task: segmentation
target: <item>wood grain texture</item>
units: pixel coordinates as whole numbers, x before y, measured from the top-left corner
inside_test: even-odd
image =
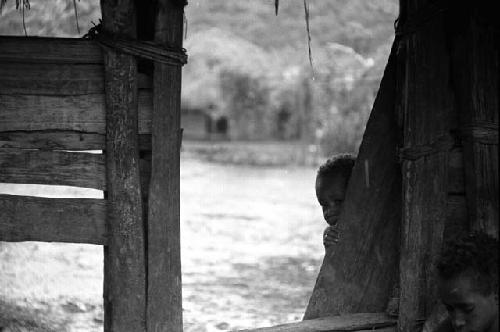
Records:
[[[435,275],[432,264],[440,249],[447,220],[448,209],[449,151],[441,150],[414,160],[405,160],[402,167],[403,179],[403,219],[401,235],[400,281],[400,297],[398,331],[420,331],[425,320],[431,312],[437,301]],[[403,67],[398,78],[401,89],[398,93],[402,96],[399,109],[404,125],[403,145],[408,148],[424,145],[431,145],[454,130],[458,121],[454,107],[453,92],[450,86],[450,65],[446,43],[446,33],[443,17],[438,16],[420,27],[418,31],[403,38],[400,43]],[[427,4],[426,0],[416,1],[404,1],[408,15],[414,15]]]
[[[183,332],[180,242],[180,143],[181,136],[180,125],[181,67],[169,66],[164,64],[154,63],[152,133],[152,169],[149,189],[148,216],[148,288],[147,317],[148,331]],[[177,48],[182,49],[184,8],[175,1],[171,0],[159,0],[155,22],[155,42]]]
[[[499,214],[498,139],[500,75],[500,38],[498,33],[499,25],[496,19],[488,19],[488,13],[481,12],[479,6],[468,12],[467,20],[456,20],[455,24],[462,28],[454,30],[450,39],[453,76],[453,87],[455,92],[463,137],[465,178],[465,188],[471,229],[484,231],[498,238],[499,228]]]
[[[460,234],[468,230],[468,222],[469,224],[468,216],[467,203],[465,194],[455,194],[451,195],[448,195],[447,206],[446,220],[443,239],[444,241],[455,238]]]
[[[105,164],[104,155],[100,154],[56,151],[47,151],[12,149],[0,149],[0,182],[13,183],[24,183],[72,186],[105,190]]]
[[[141,153],[141,157],[139,161],[140,172],[141,192],[142,195],[146,202],[147,202],[147,198],[149,194],[149,188],[151,176],[151,171],[152,165],[151,158],[152,160],[151,152],[149,151],[144,151],[142,152]]]
[[[0,132],[11,131],[40,131],[45,130],[76,131],[84,133],[104,134],[106,126],[105,118],[105,94],[73,95],[67,96],[25,95],[10,95],[0,94]],[[139,121],[138,126],[140,134],[147,134],[151,132],[152,94],[150,90],[140,90],[138,99],[139,103]]]
[[[467,204],[465,193],[465,178],[463,147],[455,147],[448,153],[448,180],[447,189],[448,195],[446,220],[443,239],[445,241],[449,239],[452,239],[467,230],[469,226]]]
[[[102,64],[78,64],[56,63],[47,63],[14,62],[4,63],[0,62],[0,94],[44,95],[77,95],[100,94],[104,94],[104,69]],[[152,89],[152,77],[142,74],[138,74],[138,85],[140,89]]]
[[[93,94],[91,95],[69,96],[19,95],[0,95],[0,131],[39,130],[70,130],[91,133],[105,133],[104,94]]]
[[[104,90],[104,83],[103,66],[99,64],[65,64],[58,63],[50,64],[28,63],[19,62],[17,63],[0,63],[0,94],[21,94],[44,95],[73,95],[102,94]]]
[[[91,150],[105,150],[105,135],[70,131],[47,130],[45,131],[16,131],[0,132],[0,148],[14,148],[31,149],[54,150],[86,151]],[[151,151],[151,134],[141,134],[139,137],[139,149],[142,151]]]
[[[363,138],[356,163],[352,172],[339,222],[339,231],[341,235],[341,241],[327,251],[305,314],[304,319],[309,319],[345,313],[366,312],[381,312],[385,310],[393,289],[398,283],[399,241],[399,234],[401,215],[401,174],[397,155],[398,139],[399,135],[395,113],[395,77],[396,73],[395,52],[393,47]],[[366,176],[366,167],[369,171],[369,180]]]
[[[96,41],[72,38],[57,38],[35,37],[30,38],[9,36],[1,36],[0,39],[0,62],[56,63],[81,64],[103,64],[102,52]]]
[[[333,332],[338,331],[364,331],[368,330],[373,331],[395,331],[394,326],[396,324],[396,320],[387,316],[385,313],[358,313],[354,314],[337,316],[331,316],[291,323],[268,327],[253,329],[241,330],[247,332],[324,332],[329,331]]]
[[[105,88],[106,102],[106,157],[108,196],[108,244],[105,248],[104,277],[104,332],[137,332],[146,331],[146,277],[145,238],[139,167],[138,128],[137,64],[133,57],[121,54],[111,49],[105,49],[104,54]],[[136,38],[136,30],[134,1],[129,0],[115,1],[103,1],[101,3],[104,31],[117,37]]]
[[[14,148],[31,149],[54,150],[69,150],[73,151],[92,150],[105,150],[105,135],[101,134],[85,133],[73,131],[45,130],[47,131],[14,131],[0,132],[0,148]]]
[[[449,152],[448,157],[449,168],[448,171],[448,193],[454,195],[465,195],[465,182],[464,161],[463,148],[458,147],[453,149]]]
[[[106,231],[105,227],[106,209],[106,200],[80,198],[76,199],[48,198],[32,197],[12,195],[0,195],[0,241],[33,241],[101,244],[106,244]]]

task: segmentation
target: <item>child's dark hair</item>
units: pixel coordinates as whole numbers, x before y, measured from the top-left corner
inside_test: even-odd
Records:
[[[440,277],[446,280],[456,277],[463,273],[471,273],[474,279],[475,286],[480,293],[487,295],[498,291],[498,240],[484,233],[477,232],[461,235],[454,239],[449,240],[444,245],[441,254],[437,263],[437,269]]]
[[[351,175],[352,171],[356,158],[353,154],[339,154],[329,159],[323,164],[319,168],[317,173],[317,177],[323,177],[327,176],[338,175],[339,173],[347,179],[349,179]]]

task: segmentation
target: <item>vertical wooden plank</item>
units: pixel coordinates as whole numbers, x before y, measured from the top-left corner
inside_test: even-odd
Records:
[[[402,168],[403,178],[403,214],[401,238],[400,277],[400,300],[398,324],[398,331],[412,332],[421,330],[424,320],[431,312],[437,301],[432,261],[439,251],[441,246],[448,212],[448,154],[452,147],[438,142],[453,141],[449,134],[456,122],[453,95],[449,84],[450,78],[449,70],[450,66],[442,14],[433,13],[432,21],[418,25],[417,31],[403,37],[402,44],[405,70],[400,78],[404,81],[399,85],[404,89],[400,92],[403,97],[400,108],[404,121],[404,147],[410,151],[427,151],[418,157],[404,160]],[[424,0],[403,1],[408,18],[422,19],[420,10],[431,2]]]
[[[395,46],[393,47],[363,138],[358,157],[349,182],[343,211],[340,217],[339,226],[342,241],[327,251],[304,317],[306,319],[356,312],[384,312],[393,288],[397,285],[399,256],[398,248],[401,213],[401,175],[397,152],[399,137],[395,112],[396,62]],[[369,180],[365,171],[368,166],[369,172]]]
[[[108,244],[105,248],[104,279],[104,299],[105,317],[104,328],[106,332],[146,331],[146,282],[143,213],[139,172],[138,126],[137,69],[136,61],[133,57],[122,54],[112,49],[106,49],[104,53],[106,106],[106,146],[108,217],[107,224],[109,237]],[[109,1],[101,0],[104,32],[118,37],[135,38],[136,34],[134,2],[130,0]]]
[[[462,15],[456,15],[452,19],[450,43],[451,47],[453,64],[453,85],[456,95],[464,147],[465,189],[471,229],[484,231],[498,238],[499,226],[499,215],[498,211],[499,197],[498,154],[498,128],[500,105],[499,99],[500,85],[500,34],[498,33],[500,26],[496,17],[488,17],[494,10],[483,5],[476,4],[466,10],[458,5],[457,12],[463,10]]]
[[[152,169],[149,193],[148,236],[148,266],[147,319],[148,331],[182,332],[182,303],[181,280],[180,243],[180,207],[179,197],[180,175],[179,171],[180,163],[180,103],[181,81],[181,67],[171,66],[155,63],[154,72],[152,130]],[[155,33],[155,42],[182,50],[182,40],[184,1],[164,0],[158,0]]]

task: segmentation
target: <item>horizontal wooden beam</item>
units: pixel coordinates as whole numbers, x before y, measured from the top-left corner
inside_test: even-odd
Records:
[[[99,64],[81,64],[53,63],[45,64],[24,62],[0,63],[0,90],[2,94],[54,95],[73,95],[104,94],[104,78],[103,65]],[[138,74],[138,85],[139,89],[151,89],[152,83],[152,77],[144,74]]]
[[[105,134],[85,133],[74,131],[44,130],[46,131],[16,131],[0,132],[0,148],[20,148],[24,149],[65,150],[77,151],[88,150],[105,150]],[[142,151],[151,151],[151,134],[141,134],[139,137],[139,149]]]
[[[74,186],[94,189],[105,190],[105,158],[103,154],[86,153],[55,151],[26,150],[20,149],[0,149],[0,182],[13,183],[23,183],[42,184]]]
[[[104,92],[103,81],[103,66],[98,64],[54,64],[22,63],[0,63],[0,90],[2,94],[33,94],[58,95],[101,94]]]
[[[319,332],[352,331],[372,330],[377,329],[376,331],[395,331],[396,320],[388,316],[384,313],[357,313],[355,314],[351,314],[339,316],[330,316],[308,320],[268,327],[244,330],[246,332]],[[379,330],[379,328],[389,328],[386,330]]]
[[[10,95],[0,94],[0,132],[13,131],[37,131],[44,130],[77,131],[85,133],[105,134],[105,119],[104,94],[97,94],[66,96],[24,95]],[[139,108],[139,134],[151,133],[152,94],[151,90],[139,90],[138,100]]]
[[[70,38],[54,38],[36,37],[28,38],[24,37],[0,36],[0,62],[21,62],[19,61],[34,63],[58,63],[81,64],[103,64],[102,50],[96,41],[82,39]]]
[[[89,133],[85,133],[74,131],[64,130],[60,131],[56,130],[48,130],[44,131],[14,131],[0,132],[0,148],[14,148],[31,149],[70,150],[74,151],[87,150],[104,150],[105,140],[104,134]]]
[[[27,130],[74,130],[83,132],[100,133],[104,133],[105,129],[104,102],[104,95],[100,94],[95,95],[65,96],[11,95],[0,95],[0,131]]]
[[[34,241],[84,243],[106,245],[106,229],[105,225],[106,215],[106,200],[79,198],[72,199],[31,197],[11,195],[0,195],[0,241]]]

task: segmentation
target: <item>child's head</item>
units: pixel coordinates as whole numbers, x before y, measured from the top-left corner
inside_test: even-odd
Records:
[[[316,178],[316,194],[318,201],[322,207],[324,219],[328,224],[333,226],[337,223],[345,196],[348,181],[351,175],[355,160],[354,156],[350,154],[342,154],[327,160],[319,169]]]
[[[455,331],[466,332],[479,332],[488,331],[498,323],[498,305],[497,301],[498,291],[498,240],[482,233],[475,233],[462,236],[446,243],[443,249],[437,266],[438,272],[438,283],[439,295],[448,312],[452,324]]]

